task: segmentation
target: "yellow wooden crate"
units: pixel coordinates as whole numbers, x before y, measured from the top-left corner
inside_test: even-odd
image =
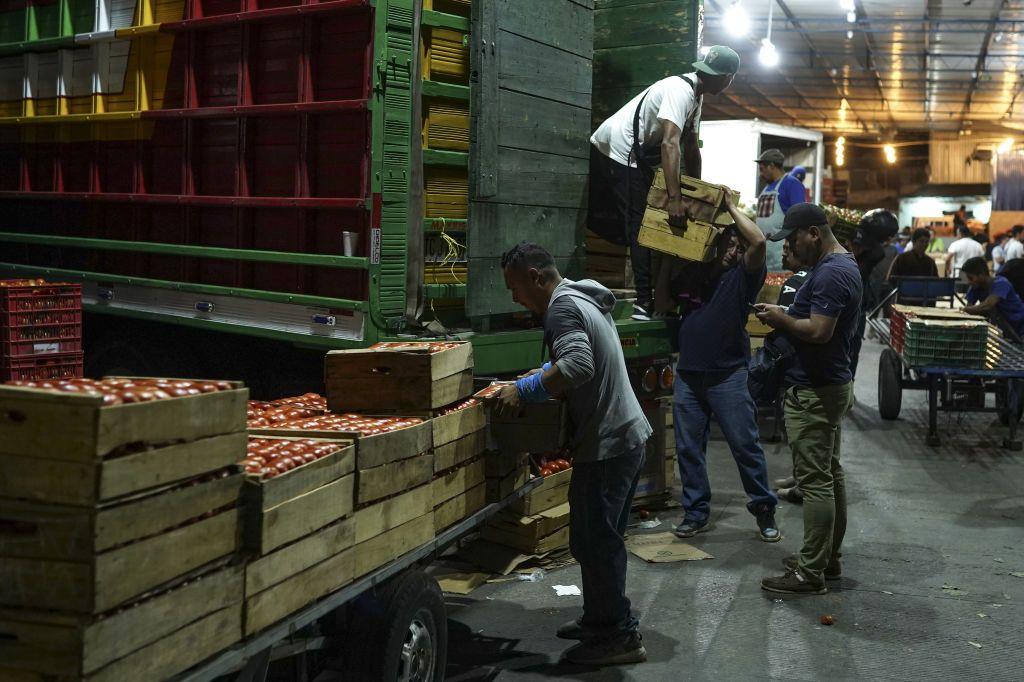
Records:
[[[464,219],[468,217],[468,195],[469,191],[468,174],[464,169],[439,167],[427,167],[424,174],[425,217],[438,218]]]
[[[471,4],[470,0],[424,0],[423,8],[426,10],[432,10],[444,13],[465,16],[469,16]]]
[[[427,101],[425,108],[425,113],[423,125],[423,144],[425,148],[443,150],[460,151],[465,152],[469,150],[469,111],[468,104],[463,104],[433,101]]]
[[[452,29],[437,27],[425,27],[423,38],[423,78],[429,80],[440,80],[461,83],[469,83],[469,52],[465,34]]]

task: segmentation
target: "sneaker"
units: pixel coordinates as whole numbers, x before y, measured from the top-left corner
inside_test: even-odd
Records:
[[[650,321],[650,317],[646,309],[639,305],[634,304],[633,313],[631,316],[631,319],[639,321]]]
[[[706,521],[703,523],[698,523],[694,521],[684,520],[674,529],[674,533],[677,537],[684,538],[689,538],[701,533],[706,532],[710,530],[710,523]]]
[[[791,476],[786,478],[775,479],[773,482],[773,486],[775,490],[779,490],[785,488],[790,488],[796,486],[797,483],[795,477]]]
[[[825,569],[823,574],[825,580],[829,580],[833,581],[840,580],[841,576],[841,565],[838,559],[833,559]],[[789,570],[795,570],[798,565],[798,559],[796,555],[792,555],[783,559],[783,565]]]
[[[581,622],[581,618],[568,622],[559,627],[556,634],[558,638],[569,640],[584,640],[588,638],[586,632],[583,627]]]
[[[799,505],[803,503],[804,495],[801,489],[797,486],[779,489],[777,495],[779,499],[790,503]]]
[[[613,638],[603,638],[581,642],[568,649],[563,656],[564,661],[577,665],[599,667],[606,666],[641,663],[647,660],[646,651],[642,643],[642,636],[635,632],[627,635]]]
[[[789,570],[785,575],[774,577],[767,577],[761,580],[761,588],[767,591],[779,593],[820,595],[825,594],[829,591],[823,582],[819,584],[812,582],[798,569]]]
[[[759,531],[761,541],[773,543],[780,541],[782,537],[781,533],[776,524],[775,519],[774,510],[759,513],[757,516],[757,523]]]

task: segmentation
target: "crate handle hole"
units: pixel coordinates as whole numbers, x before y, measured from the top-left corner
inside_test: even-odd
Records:
[[[377,374],[386,375],[390,375],[392,372],[392,368],[388,367],[376,367],[372,369],[372,373]]]
[[[19,424],[24,422],[27,418],[25,413],[19,410],[8,410],[5,414],[5,418],[10,422]]]

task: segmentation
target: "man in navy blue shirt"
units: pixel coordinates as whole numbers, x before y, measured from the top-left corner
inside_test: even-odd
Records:
[[[841,572],[838,559],[846,527],[846,506],[844,476],[840,462],[841,423],[854,401],[850,352],[859,317],[863,282],[856,262],[833,235],[822,208],[808,203],[794,205],[787,213],[783,227],[771,239],[787,241],[797,257],[814,268],[789,308],[758,303],[757,318],[788,336],[795,349],[794,361],[786,376],[785,417],[797,482],[803,493],[804,540],[800,554],[783,560],[788,571],[783,576],[764,578],[761,588],[777,593],[826,594],[825,580],[839,579]]]
[[[781,538],[774,516],[777,499],[769,484],[765,456],[759,440],[755,404],[748,388],[747,368],[750,357],[750,345],[746,325],[751,308],[765,280],[765,238],[757,226],[730,202],[727,209],[738,227],[722,235],[716,260],[703,266],[706,270],[700,307],[689,312],[682,321],[679,333],[679,356],[673,403],[677,458],[682,482],[685,517],[676,529],[676,535],[685,538],[708,530],[711,493],[706,464],[706,454],[711,416],[716,418],[729,444],[749,500],[747,508],[755,516],[762,541],[775,542]]]
[[[964,308],[965,312],[978,315],[989,316],[997,312],[1019,336],[1024,336],[1024,303],[1007,277],[991,275],[986,261],[981,257],[975,257],[966,261],[961,269],[970,285],[966,298],[969,305]]]

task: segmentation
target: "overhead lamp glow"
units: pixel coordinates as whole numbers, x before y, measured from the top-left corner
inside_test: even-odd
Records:
[[[848,23],[856,23],[857,17],[856,11],[851,11],[846,14],[846,19]]]
[[[836,142],[836,157],[835,159],[837,167],[843,167],[845,164],[845,145],[846,141],[844,136],[840,136]]]
[[[897,156],[895,147],[890,144],[886,144],[883,149],[886,160],[890,165],[895,164],[897,160]]]
[[[773,43],[768,38],[762,39],[762,44],[759,53],[759,59],[762,65],[770,68],[778,65],[780,60],[779,55]]]
[[[750,28],[750,18],[746,11],[737,0],[724,11],[723,22],[727,31],[734,37],[742,37],[748,35]]]
[[[710,46],[702,46],[699,51],[699,55],[702,60],[704,58],[709,54],[710,50]]]
[[[1006,138],[998,145],[997,149],[997,153],[1001,155],[1005,154],[1011,150],[1014,144],[1014,138]]]
[[[840,0],[839,5],[842,10],[847,11],[855,11],[855,0]]]
[[[846,36],[847,39],[849,40],[853,38],[854,33],[852,30],[848,30]]]

